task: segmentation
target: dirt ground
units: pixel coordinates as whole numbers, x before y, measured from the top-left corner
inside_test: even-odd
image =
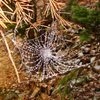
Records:
[[[64,76],[59,76],[56,78],[42,82],[38,82],[34,80],[27,80],[27,77],[24,71],[17,70],[19,71],[19,74],[21,79],[21,83],[19,83],[17,82],[17,78],[13,67],[8,55],[8,53],[4,42],[2,41],[4,40],[0,40],[0,92],[1,90],[0,95],[3,94],[0,97],[0,100],[62,100],[61,97],[62,96],[58,93],[55,95],[51,95],[52,91],[58,87],[58,84],[60,80]],[[90,67],[90,69],[84,69],[82,70],[80,75],[83,76],[89,77],[92,80],[84,85],[84,81],[81,86],[76,87],[80,89],[76,90],[75,90],[73,95],[76,99],[74,100],[82,100],[83,96],[87,98],[93,98],[95,94],[95,97],[96,95],[98,99],[95,100],[99,100],[100,94],[100,92],[95,93],[95,91],[100,91],[100,72],[98,69],[99,67],[98,67],[97,70],[92,71]],[[92,43],[88,43],[90,44],[88,53],[84,54],[84,56],[80,59],[85,63],[87,63],[87,61],[92,59],[93,61],[93,57],[96,57],[95,62],[99,66],[100,56],[100,46],[99,41],[94,42]],[[13,57],[18,70],[20,68],[21,64],[21,60],[18,51],[17,53],[15,48],[14,50],[14,46],[10,39],[7,38],[8,43],[12,52]],[[86,48],[88,48],[88,46],[89,45],[85,44],[83,46],[87,45]],[[93,55],[92,56],[91,51],[93,53],[94,51],[94,55]],[[68,100],[70,99],[66,99],[64,100]],[[95,65],[94,63],[93,67]],[[86,100],[88,99],[83,99]],[[65,98],[67,98],[66,96]]]
[[[8,53],[5,45],[3,41],[1,39],[0,44],[0,87],[7,87],[16,82],[16,77],[14,73],[15,73],[11,62],[8,56]],[[11,45],[10,41],[9,42]]]

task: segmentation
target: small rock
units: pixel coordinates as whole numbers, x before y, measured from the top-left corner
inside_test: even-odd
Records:
[[[36,87],[32,94],[30,98],[33,98],[39,93],[40,89],[40,88]]]
[[[49,96],[46,94],[42,93],[41,96],[42,100],[50,100],[50,96]]]
[[[96,57],[93,57],[90,59],[90,63],[93,63],[95,61]]]
[[[100,72],[100,65],[96,65],[94,66],[95,70],[96,70]]]
[[[82,64],[82,62],[80,62],[79,65],[80,67]]]
[[[89,53],[90,52],[90,48],[86,47],[85,49],[84,47],[84,53]]]
[[[75,64],[79,63],[80,61],[80,59],[76,59],[78,60],[75,60]]]
[[[84,55],[83,52],[79,52],[81,53],[78,53],[78,57],[82,57]]]
[[[46,88],[47,86],[47,84],[45,83],[40,83],[40,86]]]
[[[90,59],[86,56],[83,56],[81,60],[81,61],[83,64],[90,63]]]
[[[84,50],[85,46],[83,46],[82,45],[81,50]]]
[[[92,45],[90,44],[85,45],[88,47],[89,47]]]
[[[91,50],[91,53],[90,51],[91,55],[95,55],[96,50],[95,52],[95,50]]]
[[[47,84],[45,83],[40,83],[41,91],[43,93],[44,93],[47,87]]]

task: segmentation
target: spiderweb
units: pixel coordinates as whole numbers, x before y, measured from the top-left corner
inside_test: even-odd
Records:
[[[22,62],[26,69],[26,71],[32,75],[34,75],[37,79],[41,81],[45,79],[51,78],[58,75],[59,74],[63,74],[75,68],[81,67],[77,64],[79,63],[74,61],[76,60],[74,59],[69,60],[67,57],[67,53],[66,50],[63,49],[64,44],[65,46],[65,41],[62,35],[57,35],[55,32],[51,31],[53,32],[43,34],[37,38],[33,39],[26,40],[23,44],[20,49],[21,56],[22,58]]]

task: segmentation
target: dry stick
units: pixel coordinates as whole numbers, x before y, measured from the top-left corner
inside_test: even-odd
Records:
[[[2,31],[0,30],[1,35],[4,40],[6,46],[8,51],[9,57],[11,61],[15,71],[17,78],[19,84],[21,82],[20,79],[18,72],[18,71],[15,64],[13,60],[13,57],[12,57],[10,49],[6,39]]]
[[[4,37],[10,38],[11,35],[12,37],[13,33],[11,33],[7,35]],[[0,43],[2,40],[2,38],[0,38]]]

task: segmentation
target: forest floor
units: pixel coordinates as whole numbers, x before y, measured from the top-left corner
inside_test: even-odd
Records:
[[[5,44],[2,39],[1,41],[0,39],[0,100],[62,100],[62,96],[58,93],[54,94],[52,93],[58,86],[61,79],[63,79],[64,76],[59,76],[50,80],[49,80],[42,82],[38,82],[34,80],[28,80],[27,76],[25,72],[19,70],[19,75],[21,79],[21,83],[18,83],[14,69],[10,60],[8,54]],[[92,62],[92,65],[79,71],[79,78],[80,76],[82,77],[81,81],[82,81],[77,87],[77,89],[73,89],[72,95],[75,100],[88,100],[90,99],[92,100],[94,97],[94,100],[99,100],[100,98],[100,41],[94,39],[92,43],[91,41],[81,44],[78,48],[75,49],[80,50],[79,57],[83,53],[82,57],[80,57],[83,63]],[[19,69],[21,65],[20,57],[18,51],[16,54],[16,49],[14,49],[14,46],[10,39],[7,38],[8,43],[12,52],[13,58],[17,67],[17,69]],[[74,38],[70,39],[75,41],[72,43],[80,42],[76,36],[73,36],[73,37]],[[65,100],[69,100],[69,96],[68,98],[67,95],[63,98],[65,98]],[[88,79],[86,79],[87,76],[88,78]],[[87,80],[89,80],[90,81],[85,81]],[[77,40],[74,40],[76,38]],[[84,49],[79,49],[82,48]],[[86,77],[83,77],[84,76]],[[84,99],[83,98],[84,96]]]
[[[71,84],[72,88],[71,91],[62,97],[63,96],[62,94],[58,92],[56,93],[54,92],[57,88],[58,87],[61,80],[63,80],[63,77],[66,76],[67,78],[70,73],[65,75],[59,76],[50,80],[47,80],[42,82],[38,82],[35,80],[34,79],[28,80],[27,74],[24,71],[20,70],[21,65],[21,61],[20,57],[19,52],[15,52],[18,50],[14,49],[14,46],[12,42],[8,37],[7,39],[8,43],[12,52],[13,58],[17,67],[21,81],[21,83],[18,83],[14,68],[9,58],[7,49],[6,48],[4,41],[0,38],[0,100],[100,100],[100,39],[99,34],[97,37],[93,36],[92,40],[88,41],[84,43],[81,43],[80,39],[79,41],[79,36],[75,34],[74,36],[74,33],[72,37],[72,35],[69,35],[72,45],[77,45],[78,42],[79,46],[75,49],[80,52],[76,55],[80,56],[81,61],[85,64],[86,63],[90,62],[92,63],[91,66],[88,66],[85,68],[80,69],[78,73],[78,82]],[[79,3],[83,5],[89,4],[89,3],[89,0],[87,0],[88,1],[88,3],[83,0]],[[74,50],[70,50],[73,52],[71,52],[72,56],[74,54]],[[69,81],[66,83],[69,87]],[[74,80],[72,76],[72,79],[69,80]],[[96,0],[92,0],[93,2]],[[98,40],[97,38],[98,36]]]

